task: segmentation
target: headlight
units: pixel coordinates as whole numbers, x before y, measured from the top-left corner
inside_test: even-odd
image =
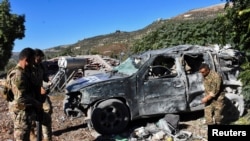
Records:
[[[89,91],[83,90],[80,91],[82,95],[81,103],[86,104],[90,104],[90,94],[87,92]]]

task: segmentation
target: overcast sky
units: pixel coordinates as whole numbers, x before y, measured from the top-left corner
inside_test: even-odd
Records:
[[[28,47],[44,49],[62,45],[72,44],[84,39],[100,35],[103,35],[115,32],[117,30],[125,31],[129,32],[138,30],[143,28],[160,18],[167,19],[178,15],[193,9],[206,7],[209,6],[224,3],[226,0],[9,0],[11,7],[11,13],[20,15],[24,14],[26,20],[25,25],[26,29],[24,38],[20,40],[15,40],[14,52],[18,52],[23,49],[21,48]]]

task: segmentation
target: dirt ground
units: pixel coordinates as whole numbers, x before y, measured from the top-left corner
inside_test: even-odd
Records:
[[[52,126],[53,134],[53,141],[111,141],[116,140],[126,139],[131,133],[131,129],[135,129],[135,127],[142,127],[151,122],[157,122],[158,119],[148,119],[138,120],[130,123],[129,128],[128,126],[128,131],[119,135],[115,135],[108,137],[99,135],[94,129],[89,129],[86,124],[83,120],[83,118],[72,119],[66,116],[63,111],[63,101],[64,95],[60,94],[61,95],[56,95],[50,96],[52,102],[53,108],[52,120],[53,120]],[[203,111],[197,112],[191,114],[187,114],[181,115],[180,122],[180,130],[188,131],[192,133],[193,141],[203,141],[207,139],[207,126],[204,125]],[[0,96],[0,141],[13,141],[13,125],[8,114],[7,102]]]

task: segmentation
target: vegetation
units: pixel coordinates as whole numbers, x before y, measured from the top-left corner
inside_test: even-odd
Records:
[[[215,25],[216,25],[218,20],[212,19],[199,19],[195,20],[183,20],[179,21],[173,20],[169,20],[166,25],[163,26],[158,29],[157,30],[150,33],[146,36],[139,40],[137,40],[132,49],[133,52],[136,53],[143,51],[162,48],[163,47],[168,47],[177,45],[182,44],[195,44],[199,45],[220,44],[224,44],[228,43],[230,37],[226,34],[225,35],[224,30],[222,27],[218,28],[217,29]]]
[[[1,57],[0,66],[0,71],[3,71],[5,66],[7,65],[8,61],[11,57],[15,39],[22,39],[25,35],[24,36],[25,27],[24,25],[25,19],[24,15],[20,15],[12,14],[10,13],[11,9],[10,8],[10,4],[8,0],[3,0],[0,4],[0,59]]]
[[[249,10],[250,6],[250,0],[227,0],[228,2],[226,6],[227,13],[225,16],[225,22],[222,24],[225,26],[229,29],[229,28],[233,30],[230,34],[231,34],[233,43],[237,49],[244,51],[248,54],[246,55],[249,56],[250,50],[249,46],[250,44],[250,14]],[[229,2],[232,2],[232,6],[231,6]]]
[[[12,59],[9,59],[8,63],[5,67],[5,72],[6,72],[12,68],[16,66],[17,62],[17,61],[11,58]]]
[[[225,21],[223,25],[228,29],[232,29],[232,32],[230,32],[231,38],[232,36],[232,41],[234,44],[235,48],[240,50],[244,52],[246,56],[244,64],[242,66],[243,71],[241,72],[240,77],[243,83],[243,95],[245,96],[246,104],[247,107],[250,107],[250,56],[250,47],[249,49],[250,43],[250,0],[227,0],[227,4],[226,7],[227,13],[225,16]],[[231,1],[232,5],[229,5]]]

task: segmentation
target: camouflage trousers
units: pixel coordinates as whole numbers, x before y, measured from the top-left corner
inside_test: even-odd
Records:
[[[53,113],[52,104],[49,96],[47,96],[45,102],[43,104],[43,111],[44,109],[43,117],[42,128],[43,138],[48,139],[48,141],[52,141],[52,119],[51,114]]]
[[[207,125],[220,124],[221,124],[221,122],[223,118],[223,114],[222,114],[224,106],[224,105],[223,101],[212,101],[210,104],[205,106],[204,110],[204,114],[206,122]]]
[[[51,115],[53,110],[52,109],[52,105],[49,97],[47,95],[45,102],[43,104],[42,126],[42,136],[44,140],[48,141],[52,141],[52,119]],[[35,134],[35,129],[36,125],[34,119],[33,122],[32,127],[31,134]]]
[[[28,112],[21,110],[17,112],[10,111],[10,114],[13,121],[14,127],[14,135],[15,141],[29,141],[31,126],[32,125],[31,118],[33,113]]]

